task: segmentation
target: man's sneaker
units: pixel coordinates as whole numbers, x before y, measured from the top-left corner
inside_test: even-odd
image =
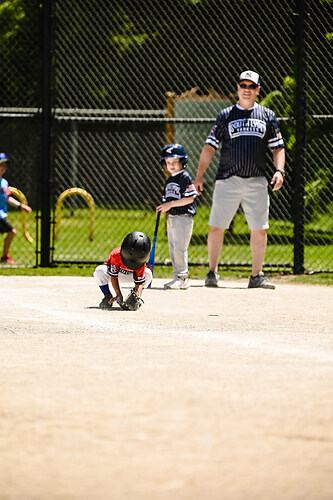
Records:
[[[263,272],[261,272],[256,276],[250,276],[248,287],[249,288],[260,288],[271,289],[275,289],[275,286],[270,280],[267,276],[265,276]]]
[[[103,300],[100,302],[99,307],[102,309],[111,309],[113,304],[109,304],[109,302],[112,297],[112,295],[106,295],[108,296],[104,296]]]
[[[12,259],[8,253],[7,255],[3,255],[1,258],[1,263],[12,264],[17,264],[17,262]]]
[[[210,270],[207,275],[205,281],[205,286],[208,287],[218,287],[218,283],[219,277],[220,277],[218,273],[212,270]]]
[[[177,279],[173,280],[170,282],[165,284],[164,287],[166,289],[176,290],[183,289],[188,289],[190,285],[189,286],[189,282],[188,278],[184,279]]]

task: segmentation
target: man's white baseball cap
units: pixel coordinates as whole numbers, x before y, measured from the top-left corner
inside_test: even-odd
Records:
[[[243,80],[247,80],[251,81],[257,85],[258,86],[260,86],[260,83],[259,74],[251,70],[247,70],[243,72],[242,72],[239,77],[239,82],[241,82]]]

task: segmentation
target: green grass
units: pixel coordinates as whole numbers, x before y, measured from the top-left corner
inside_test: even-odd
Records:
[[[90,240],[90,224],[88,208],[77,208],[73,211],[70,207],[63,206],[61,224],[58,236],[54,243],[53,262],[59,263],[92,262],[103,262],[114,247],[120,245],[125,235],[134,230],[145,231],[152,239],[156,220],[156,215],[153,210],[128,210],[96,208],[93,241]],[[321,224],[317,221],[306,225],[305,246],[305,269],[321,271],[333,270],[331,256],[333,252],[332,223],[330,216],[323,214]],[[270,227],[268,231],[268,246],[265,258],[266,268],[270,271],[291,271],[294,256],[293,237],[293,225],[290,221],[270,220]],[[249,231],[243,213],[236,213],[232,231],[227,231],[220,262],[227,263],[242,266],[252,263],[249,242]],[[35,242],[29,243],[23,236],[21,226],[21,216],[19,212],[11,211],[8,218],[17,230],[17,235],[13,241],[10,252],[12,256],[20,265],[33,267],[36,263],[36,239],[35,214],[27,215],[28,230]],[[204,269],[203,276],[207,270],[203,264],[207,264],[207,238],[210,207],[199,205],[197,214],[194,220],[194,229],[189,251],[189,263],[202,264],[198,269]],[[160,222],[156,250],[156,262],[163,263],[169,256],[165,216],[163,215]],[[249,265],[244,270],[244,275],[248,275]],[[171,273],[166,268],[166,277]],[[0,273],[4,273],[4,268],[0,268]]]
[[[75,260],[88,261],[95,260],[99,261],[104,260],[113,247],[120,245],[124,236],[134,230],[145,231],[151,238],[154,231],[156,216],[153,211],[135,210],[106,210],[96,209],[95,236],[93,241],[89,241],[89,222],[86,210],[80,209],[73,211],[64,209],[59,236],[55,242],[54,261],[71,261]],[[291,222],[271,220],[268,235],[269,242],[266,257],[266,263],[278,263],[293,264],[293,227]],[[226,232],[225,242],[221,258],[221,262],[240,263],[244,264],[251,262],[251,256],[249,244],[249,232],[244,215],[239,213],[235,218],[233,232]],[[189,261],[195,263],[207,263],[207,241],[208,223],[210,208],[201,205],[195,218],[193,234],[189,250]],[[315,240],[309,232],[309,244],[306,249],[306,268],[324,270],[330,269],[331,261],[329,249],[333,250],[332,245],[328,245],[329,234],[320,244],[314,244]],[[156,262],[163,262],[169,255],[166,229],[165,216],[162,216],[159,229],[156,251]]]

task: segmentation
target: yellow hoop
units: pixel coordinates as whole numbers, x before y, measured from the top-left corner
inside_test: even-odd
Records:
[[[22,231],[25,238],[31,243],[35,240],[31,237],[27,229],[27,222],[26,217],[27,213],[23,210],[21,210],[21,217]],[[23,204],[28,205],[27,199],[23,192],[18,189],[14,187],[9,187],[9,188],[11,192],[15,197],[19,199],[19,201]]]
[[[69,188],[62,193],[58,198],[56,205],[55,212],[55,239],[58,237],[61,223],[61,207],[64,201],[68,196],[75,195],[79,195],[83,197],[86,201],[88,205],[90,213],[90,225],[89,238],[91,242],[94,238],[95,214],[95,203],[93,197],[85,190],[81,188]]]

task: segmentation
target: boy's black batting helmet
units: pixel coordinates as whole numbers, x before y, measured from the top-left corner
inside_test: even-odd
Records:
[[[142,232],[135,231],[128,234],[124,239],[122,243],[120,253],[123,264],[128,268],[132,270],[136,270],[142,267],[147,261],[150,253],[151,243],[149,238],[146,234]]]
[[[165,146],[162,151],[161,156],[161,162],[164,167],[165,163],[165,159],[170,157],[174,157],[179,158],[184,168],[187,163],[188,159],[188,158],[184,148],[180,144],[176,143],[172,144],[170,144]]]

